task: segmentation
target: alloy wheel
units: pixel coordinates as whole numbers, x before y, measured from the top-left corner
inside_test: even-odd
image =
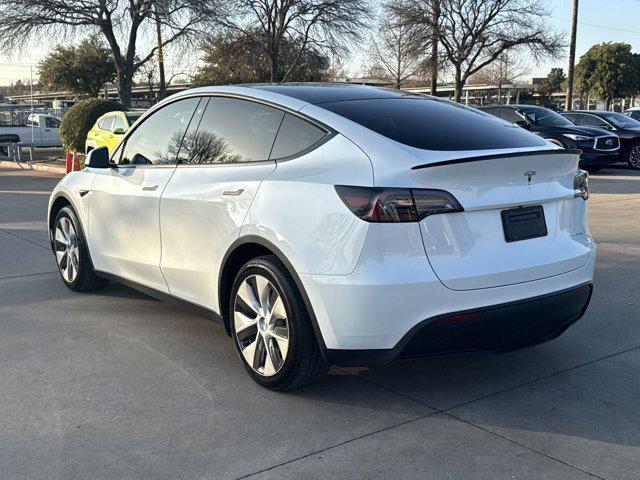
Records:
[[[289,324],[285,307],[281,296],[272,283],[262,275],[256,274],[245,278],[238,288],[234,302],[234,322],[236,338],[241,353],[249,366],[258,374],[269,377],[275,375],[284,366],[289,348]]]
[[[59,270],[66,281],[72,283],[77,276],[79,269],[79,251],[77,234],[71,221],[66,217],[61,217],[56,225],[54,241],[55,241],[55,254]]]
[[[636,169],[640,169],[640,146],[634,146],[631,150],[629,156],[629,162],[630,166]]]

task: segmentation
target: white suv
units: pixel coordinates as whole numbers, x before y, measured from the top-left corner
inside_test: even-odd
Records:
[[[287,84],[200,88],[173,95],[146,113],[126,135],[109,159],[104,147],[90,152],[84,171],[68,174],[53,191],[49,207],[50,237],[63,281],[71,290],[84,291],[104,287],[110,278],[154,295],[182,300],[225,326],[249,374],[264,387],[285,390],[316,381],[331,365],[372,366],[407,357],[470,351],[496,352],[527,346],[557,337],[584,313],[591,295],[596,252],[587,228],[587,175],[578,169],[579,151],[561,150],[530,132],[479,111],[434,98],[360,86],[315,84]]]

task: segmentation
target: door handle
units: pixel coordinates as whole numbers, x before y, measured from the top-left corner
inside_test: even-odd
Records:
[[[223,195],[230,196],[237,196],[241,195],[244,191],[244,189],[240,188],[239,189],[231,191],[225,191],[224,190]]]
[[[153,185],[151,186],[143,186],[142,189],[144,191],[155,191],[158,187],[158,185]]]

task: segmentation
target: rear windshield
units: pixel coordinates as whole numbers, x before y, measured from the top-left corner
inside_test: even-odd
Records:
[[[506,123],[488,114],[451,102],[428,97],[417,97],[341,101],[319,104],[319,106],[355,122],[388,138],[412,147],[429,150],[476,150],[544,146],[545,140],[515,125]]]

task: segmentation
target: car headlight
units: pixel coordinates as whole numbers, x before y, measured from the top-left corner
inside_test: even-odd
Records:
[[[575,134],[563,134],[563,136],[564,136],[571,139],[575,141],[587,141],[592,140],[592,138],[587,136]]]
[[[589,198],[588,171],[579,169],[574,178],[574,198],[580,197],[586,200]]]

